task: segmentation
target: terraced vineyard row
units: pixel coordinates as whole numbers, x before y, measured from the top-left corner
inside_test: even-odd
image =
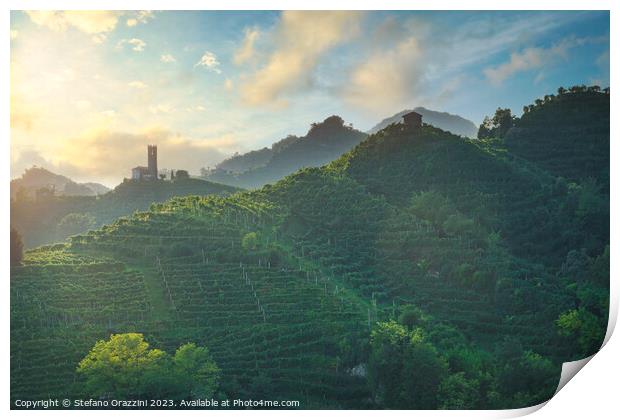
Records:
[[[538,267],[510,256],[500,242],[493,244],[488,234],[479,228],[469,228],[462,232],[445,232],[427,221],[401,211],[396,217],[386,219],[363,233],[342,231],[325,233],[318,232],[295,239],[293,250],[299,259],[313,262],[325,272],[340,278],[346,286],[360,292],[372,302],[377,302],[378,308],[374,319],[385,319],[402,305],[413,304],[430,314],[438,321],[455,327],[467,337],[475,340],[491,350],[507,336],[519,339],[521,343],[543,354],[557,354],[562,343],[552,327],[559,307],[567,311],[571,305],[571,300],[549,275]],[[510,294],[514,287],[519,288],[527,304],[520,303]],[[543,334],[532,335],[532,325],[548,325]],[[550,308],[545,302],[554,302]]]
[[[224,375],[224,382],[234,383],[247,391],[258,378],[266,378],[277,395],[286,395],[304,399],[306,394],[331,396],[337,393],[340,401],[355,400],[367,395],[365,380],[348,375],[342,344],[348,339],[369,334],[363,309],[340,294],[323,279],[306,272],[283,267],[273,267],[242,264],[206,262],[206,258],[187,257],[183,258],[166,258],[158,261],[157,268],[164,289],[176,314],[177,324],[195,331],[194,336],[204,337]]]
[[[46,254],[59,261],[48,281],[52,294],[35,295],[42,302],[40,311],[22,296],[34,293],[24,285],[34,284],[41,271],[29,263],[12,277],[27,280],[12,292],[23,297],[15,301],[14,319],[23,319],[24,324],[13,332],[18,346],[13,353],[18,367],[20,358],[38,357],[41,361],[38,371],[55,371],[68,382],[75,381],[74,369],[79,360],[96,340],[105,338],[112,332],[142,331],[153,346],[172,351],[185,342],[207,345],[222,371],[222,391],[250,398],[279,396],[303,401],[306,407],[336,399],[342,405],[360,406],[369,396],[366,378],[351,375],[350,369],[361,360],[354,343],[366,340],[369,333],[369,310],[362,307],[326,276],[317,271],[309,271],[296,260],[284,260],[266,249],[244,250],[241,241],[248,229],[260,229],[269,242],[270,226],[259,209],[244,207],[243,202],[235,201],[224,207],[195,197],[179,205],[174,199],[152,212],[140,213],[97,231],[74,237],[69,251],[29,253],[30,261],[40,260],[47,268]],[[63,347],[66,362],[56,367],[46,364],[45,345],[59,345],[58,336],[63,334],[79,344],[69,350]],[[62,264],[63,260],[85,261],[89,255],[107,255],[121,261],[109,267],[100,262],[91,264],[92,278],[80,271],[73,273],[71,264]],[[24,338],[26,329],[39,322],[37,337],[44,337],[40,356],[23,352],[31,343]],[[140,296],[139,314],[132,305],[137,292]],[[31,385],[37,378],[15,374]],[[22,388],[16,386],[15,396],[23,395]],[[50,384],[45,395],[56,392]]]
[[[12,267],[11,280],[11,399],[67,398],[67,389],[74,393],[72,386],[76,379],[75,370],[77,364],[97,339],[106,338],[112,332],[136,330],[150,318],[150,303],[146,298],[142,274],[120,263],[78,255],[58,249],[43,249],[27,253],[25,267]]]

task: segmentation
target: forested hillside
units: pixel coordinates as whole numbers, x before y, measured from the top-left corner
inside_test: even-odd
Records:
[[[101,395],[88,395],[76,367],[96,341],[117,333],[140,332],[156,347],[170,352],[189,341],[208,348],[221,371],[218,391],[222,396],[300,400],[302,408],[364,408],[469,409],[514,408],[537,404],[553,396],[563,362],[593,354],[602,343],[607,323],[609,288],[609,198],[590,180],[568,180],[506,150],[503,138],[467,140],[426,124],[420,129],[392,123],[325,167],[303,169],[270,186],[226,196],[180,196],[71,239],[69,244],[27,251],[23,265],[11,267],[11,398],[81,395],[98,399]],[[583,121],[583,133],[595,133],[609,115]]]
[[[53,190],[56,195],[75,196],[95,196],[108,192],[110,189],[101,184],[92,182],[82,183],[75,182],[69,178],[62,175],[55,174],[44,168],[38,167],[31,167],[24,172],[21,177],[11,180],[11,197],[25,196],[34,197],[39,189],[44,188]]]
[[[506,146],[511,153],[534,162],[554,175],[563,177],[569,180],[584,180],[591,178],[596,181],[602,192],[608,194],[609,182],[610,149],[609,136],[610,97],[609,91],[603,92],[597,86],[591,87],[576,86],[567,91],[561,87],[556,95],[548,95],[523,108],[524,114],[514,122],[514,126],[507,134],[505,140]],[[541,137],[546,141],[540,142]]]
[[[307,134],[301,137],[290,136],[274,144],[271,149],[267,148],[234,157],[224,161],[213,170],[205,173],[205,178],[212,181],[245,188],[257,188],[269,183],[273,183],[303,167],[321,166],[331,161],[361,142],[367,135],[345,124],[341,117],[332,116],[319,123],[313,123]]]
[[[11,224],[21,235],[27,248],[63,241],[69,236],[96,228],[113,221],[119,217],[132,214],[134,211],[145,210],[153,203],[164,201],[172,197],[195,194],[205,195],[210,194],[230,194],[238,190],[234,187],[214,183],[198,179],[186,179],[180,178],[173,181],[141,182],[126,180],[111,191],[96,197],[92,196],[68,196],[49,193],[33,195],[18,195],[11,198]]]

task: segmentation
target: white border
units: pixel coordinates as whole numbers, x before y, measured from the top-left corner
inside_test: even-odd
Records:
[[[173,1],[139,0],[130,2],[117,0],[102,1],[98,0],[30,1],[9,1],[0,22],[4,36],[2,46],[4,65],[0,66],[5,95],[1,101],[3,142],[3,164],[0,169],[5,180],[10,179],[10,161],[9,92],[10,10],[39,9],[96,9],[133,10],[140,9],[163,10],[269,10],[295,9],[418,10],[559,10],[611,10],[610,54],[611,60],[610,82],[618,67],[617,45],[616,40],[620,39],[615,3],[607,0],[592,0],[588,1],[566,0],[561,2],[549,0],[508,0],[500,1],[480,0],[464,2],[445,0],[435,0],[431,2],[417,2],[402,0],[358,0],[354,2],[327,0],[298,1],[272,0],[255,1],[243,0],[214,0],[207,2],[180,0]],[[610,323],[606,340],[607,344],[578,375],[578,379],[571,381],[553,398],[546,405],[518,410],[473,412],[461,411],[387,411],[380,414],[395,418],[469,418],[474,419],[515,417],[534,412],[531,418],[544,419],[555,419],[610,418],[618,412],[617,391],[619,364],[616,356],[619,352],[620,346],[617,338],[609,338],[617,319],[618,308],[617,251],[618,225],[611,224],[611,280]],[[5,239],[2,243],[2,253],[5,257],[2,280],[5,288],[2,294],[2,325],[5,339],[1,347],[2,365],[2,408],[9,411],[10,361],[10,325],[8,244],[9,210],[9,182],[0,182]],[[11,411],[10,415],[16,418],[30,418],[42,416],[65,419],[82,418],[85,413],[74,411]],[[322,410],[294,412],[296,418],[313,418],[318,415],[327,417],[344,415],[359,418],[373,418],[379,414],[371,411],[350,411],[342,413]],[[618,173],[615,167],[618,146],[612,141],[611,154],[611,217],[618,215],[618,202],[616,198]],[[182,416],[199,417],[236,418],[241,415],[241,411],[187,411]],[[253,418],[288,418],[294,413],[287,411],[250,411],[242,413]],[[169,418],[172,413],[165,411],[149,411],[146,415],[156,418]],[[88,412],[90,418],[108,418],[111,413],[104,411]],[[611,118],[611,139],[617,139],[618,125]],[[114,411],[113,416],[136,417],[136,412]],[[611,115],[615,115],[615,97],[612,92]]]

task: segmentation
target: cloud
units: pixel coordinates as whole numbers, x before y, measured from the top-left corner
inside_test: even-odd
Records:
[[[144,89],[148,87],[144,82],[140,81],[132,81],[128,83],[128,86],[133,88],[140,89]]]
[[[126,21],[126,25],[129,27],[133,27],[139,24],[140,23],[145,24],[150,20],[154,18],[154,15],[152,11],[148,11],[144,10],[142,11],[138,11],[136,15],[133,17],[128,18]]]
[[[168,114],[172,112],[174,110],[172,106],[163,104],[159,104],[155,105],[152,105],[148,108],[150,113],[155,114]]]
[[[96,34],[92,36],[91,39],[95,44],[101,44],[105,42],[107,38],[106,34]]]
[[[27,11],[25,12],[34,23],[41,26],[45,26],[56,32],[63,32],[72,27],[90,35],[110,32],[116,28],[119,17],[123,12],[115,11]]]
[[[162,54],[160,57],[160,61],[166,63],[172,63],[176,62],[176,59],[170,54]]]
[[[10,123],[11,129],[20,129],[26,131],[30,131],[34,126],[40,114],[39,108],[32,104],[24,100],[24,98],[19,93],[12,93],[10,99]]]
[[[484,74],[491,83],[496,86],[501,85],[504,80],[516,73],[539,68],[551,58],[547,54],[545,48],[537,48],[528,48],[520,52],[511,54],[509,61],[496,67],[489,67],[484,70]]]
[[[540,47],[530,47],[518,52],[514,52],[510,55],[510,59],[506,62],[494,67],[488,67],[483,70],[484,76],[495,86],[499,86],[507,79],[517,73],[523,72],[536,69],[541,69],[560,60],[567,60],[569,51],[574,48],[594,42],[600,42],[599,38],[568,38],[559,42],[548,48]],[[543,77],[541,71],[536,78]]]
[[[146,163],[146,145],[155,143],[158,147],[158,163],[160,168],[186,169],[193,173],[198,173],[201,167],[215,164],[226,156],[217,148],[228,147],[234,143],[234,139],[230,134],[219,137],[193,140],[163,128],[151,128],[138,133],[118,132],[103,130],[87,133],[80,137],[71,140],[71,144],[80,147],[70,147],[61,154],[61,162],[72,162],[75,166],[72,172],[64,175],[83,177],[87,176],[93,179],[99,178],[120,180],[124,176],[129,177],[131,168]]]
[[[341,91],[346,102],[359,108],[375,111],[386,111],[406,105],[416,91],[423,74],[423,68],[422,51],[416,38],[410,37],[401,40],[395,47],[385,50],[379,48],[353,70],[349,82]]]
[[[260,36],[260,32],[258,28],[246,28],[244,32],[244,39],[240,48],[236,52],[234,56],[233,60],[235,64],[240,65],[249,61],[255,56],[254,46],[256,42]]]
[[[28,148],[16,153],[11,153],[11,177],[14,178],[21,176],[26,170],[34,166],[42,167],[54,173],[66,175],[75,174],[80,172],[80,169],[66,162],[56,163],[53,162],[44,158],[38,150],[32,148]]]
[[[219,74],[222,72],[219,68],[220,64],[215,54],[209,51],[205,51],[205,52],[199,61],[195,64],[194,68],[200,66]]]
[[[359,32],[359,26],[362,16],[362,12],[334,11],[284,11],[275,29],[275,48],[270,54],[266,64],[253,74],[246,78],[241,87],[241,97],[246,104],[258,106],[264,105],[279,106],[285,106],[287,102],[286,95],[298,91],[307,89],[310,84],[312,75],[319,63],[320,57],[330,49],[357,36]]]
[[[128,44],[132,46],[132,51],[142,52],[147,44],[142,40],[137,38],[133,38],[129,39],[125,39],[121,40],[118,44],[118,47],[122,49],[123,45]]]

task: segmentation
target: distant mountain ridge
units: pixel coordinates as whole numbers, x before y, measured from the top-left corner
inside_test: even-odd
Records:
[[[11,197],[13,197],[20,191],[29,195],[34,195],[38,189],[45,188],[53,189],[56,195],[75,196],[94,196],[104,194],[111,189],[101,184],[93,182],[79,183],[63,175],[56,174],[42,167],[33,166],[25,171],[22,176],[11,181]]]
[[[477,134],[477,127],[473,122],[458,115],[442,112],[430,110],[423,107],[417,107],[412,110],[407,109],[383,120],[368,131],[368,134],[374,134],[391,124],[401,122],[402,116],[412,111],[422,114],[423,122],[454,134],[470,138],[475,138]]]
[[[203,173],[204,178],[208,180],[244,188],[255,188],[277,181],[294,172],[304,167],[315,167],[327,164],[352,148],[366,138],[366,134],[346,124],[340,116],[330,116],[320,123],[313,123],[307,134],[301,137],[291,135],[273,144],[271,148],[266,148],[230,158],[217,165],[215,169]]]

